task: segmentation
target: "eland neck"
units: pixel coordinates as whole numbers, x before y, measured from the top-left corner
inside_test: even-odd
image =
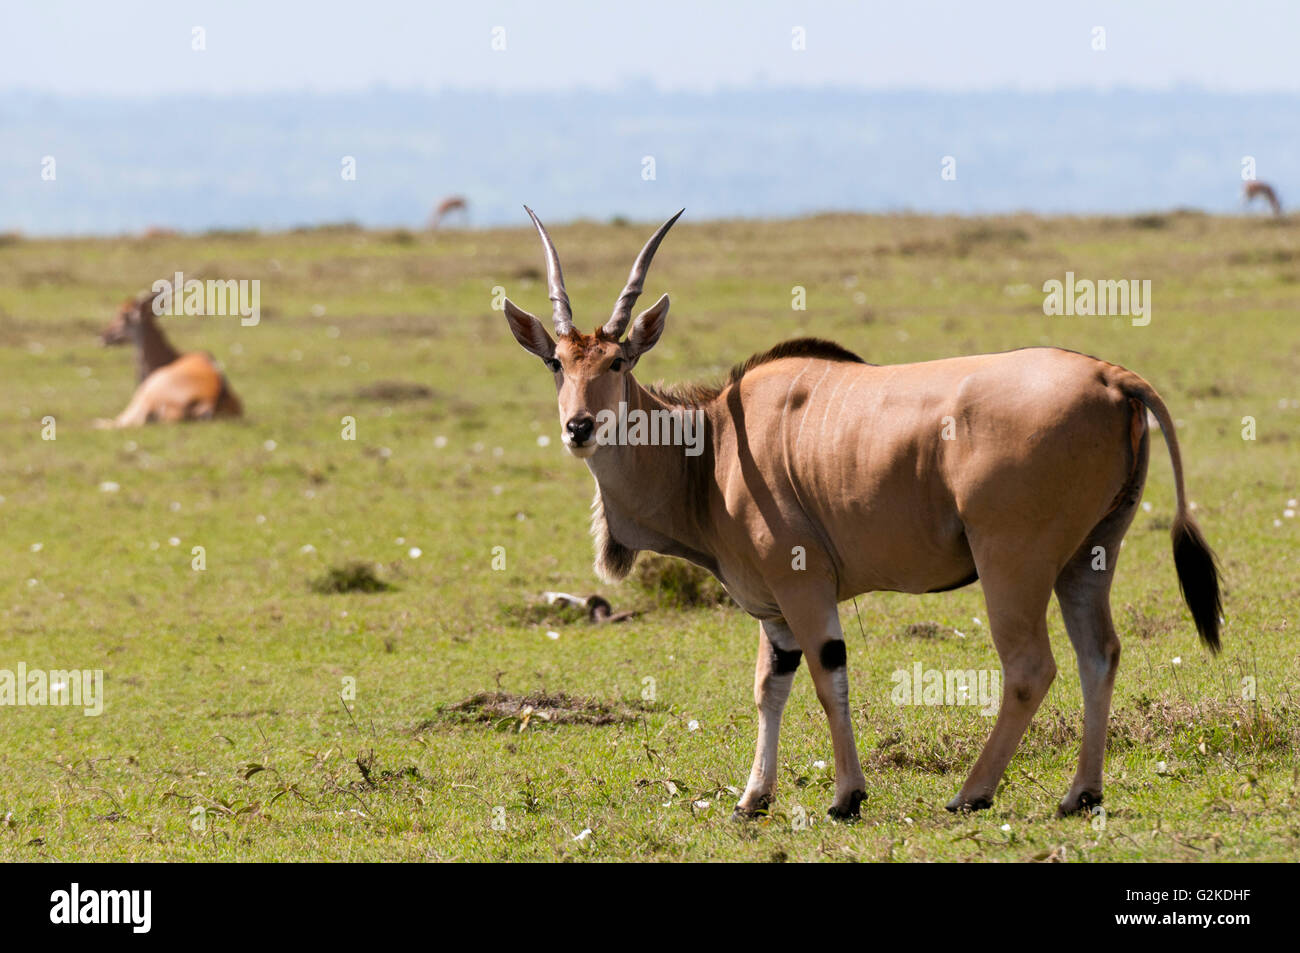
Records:
[[[175,361],[180,355],[172,346],[156,323],[149,307],[145,307],[142,311],[139,322],[134,326],[134,334],[137,353],[138,380],[142,382],[157,369]]]
[[[713,428],[706,408],[676,404],[640,386],[629,372],[624,391],[626,428],[618,421],[615,437],[585,461],[596,481],[612,536],[625,547],[683,557],[711,569],[717,568],[709,543],[709,509],[714,455]],[[656,437],[678,437],[677,442],[650,442],[652,431]],[[638,420],[645,422],[640,432],[635,428]]]

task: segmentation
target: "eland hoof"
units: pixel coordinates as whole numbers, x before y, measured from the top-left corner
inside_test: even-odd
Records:
[[[947,811],[954,813],[969,813],[991,808],[992,804],[991,799],[983,796],[967,799],[959,793],[945,805]]]
[[[731,816],[733,821],[748,821],[768,816],[771,803],[771,796],[763,796],[756,800],[755,805],[751,808],[745,808],[739,802],[735,807]]]
[[[1074,795],[1068,795],[1059,805],[1056,814],[1057,818],[1061,818],[1081,813],[1091,813],[1092,808],[1098,806],[1102,803],[1103,797],[1100,792],[1091,792],[1086,790]]]
[[[858,819],[860,815],[860,806],[867,800],[866,791],[852,791],[847,805],[834,804],[827,810],[827,814],[831,819],[840,821]]]

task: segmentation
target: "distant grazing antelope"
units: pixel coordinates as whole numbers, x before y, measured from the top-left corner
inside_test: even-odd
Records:
[[[461,212],[463,216],[468,217],[468,200],[461,196],[449,196],[441,201],[435,209],[429,221],[429,229],[436,230],[450,213],[457,211]]]
[[[132,427],[154,421],[169,422],[242,415],[242,405],[209,353],[201,352],[179,353],[170,344],[157,324],[153,306],[157,293],[126,301],[100,337],[101,344],[105,346],[132,343],[136,345],[138,386],[127,408],[115,419],[96,422],[102,427]]]
[[[537,318],[505,299],[504,310],[514,337],[554,375],[564,446],[587,464],[596,481],[592,525],[598,574],[610,582],[626,576],[641,549],[684,558],[714,573],[742,608],[760,621],[755,684],[759,734],[751,775],[735,811],[742,817],[765,811],[775,793],[779,722],[798,665],[804,655],[830,726],[836,767],[832,817],[856,816],[866,792],[851,725],[845,645],[836,603],[868,591],[940,592],[982,581],[991,633],[1003,667],[1003,698],[992,732],[965,782],[947,807],[953,811],[988,808],[1006,767],[1056,673],[1045,614],[1054,589],[1078,660],[1084,699],[1084,734],[1075,777],[1058,810],[1065,815],[1101,801],[1108,715],[1120,652],[1108,599],[1121,542],[1140,502],[1148,463],[1147,408],[1165,431],[1177,501],[1172,533],[1175,570],[1201,638],[1211,651],[1219,650],[1220,600],[1216,561],[1189,512],[1175,428],[1165,404],[1150,385],[1129,370],[1078,353],[1045,347],[895,366],[872,366],[836,344],[816,339],[789,340],[738,365],[721,387],[645,387],[631,373],[662,335],[669,306],[667,294],[628,324],[654,252],[679,213],[659,228],[640,253],[609,320],[589,335],[576,330],[556,250],[541,222],[528,210],[545,248],[555,340]],[[689,455],[671,439],[613,438],[611,418],[632,420],[638,413],[661,438],[686,430],[686,415],[698,415],[704,429],[701,453]]]
[[[1281,205],[1273,188],[1266,183],[1258,181],[1247,181],[1244,186],[1243,193],[1243,203],[1248,204],[1258,197],[1262,197],[1268,202],[1275,216],[1279,216],[1283,213]]]

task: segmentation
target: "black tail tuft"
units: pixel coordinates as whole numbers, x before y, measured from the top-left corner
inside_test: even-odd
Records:
[[[1184,600],[1191,612],[1201,639],[1213,654],[1220,650],[1219,628],[1222,609],[1219,587],[1219,573],[1215,557],[1196,524],[1188,517],[1178,515],[1172,529],[1173,553],[1177,575]]]

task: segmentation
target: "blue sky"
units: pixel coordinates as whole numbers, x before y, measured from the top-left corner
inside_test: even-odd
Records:
[[[861,89],[1020,90],[1200,87],[1232,92],[1299,91],[1300,2],[1172,2],[814,2],[659,0],[649,4],[578,2],[419,2],[334,0],[306,3],[125,0],[117,3],[44,1],[6,4],[0,43],[0,89],[132,97],[182,93],[241,94],[279,91],[341,91],[387,86],[403,89],[606,90],[653,81],[660,89],[702,91],[741,86],[841,86]],[[806,30],[806,51],[792,50],[793,28]],[[1105,28],[1106,51],[1092,50],[1093,29]],[[206,51],[192,50],[192,30],[205,30]],[[491,49],[495,27],[504,28],[505,51]]]

